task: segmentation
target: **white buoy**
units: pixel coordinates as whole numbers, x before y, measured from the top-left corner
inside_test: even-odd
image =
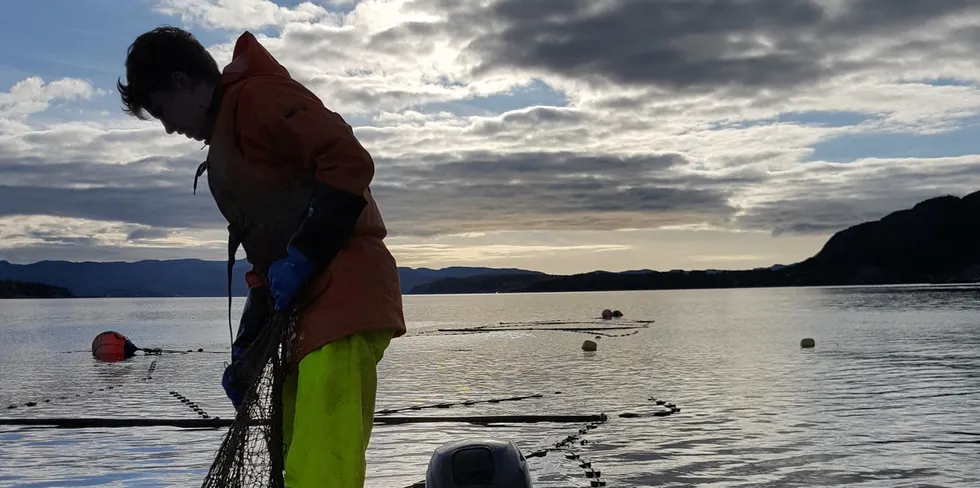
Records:
[[[582,349],[583,351],[587,351],[592,352],[597,350],[597,343],[591,340],[586,340],[583,342]]]
[[[800,345],[801,348],[814,348],[815,346],[815,340],[812,338],[805,338],[801,340]]]

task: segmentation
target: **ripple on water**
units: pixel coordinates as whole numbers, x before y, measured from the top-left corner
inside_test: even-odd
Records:
[[[451,297],[406,297],[406,315],[422,329],[491,325],[500,321],[582,319],[608,307],[621,309],[632,318],[656,318],[653,328],[624,339],[602,338],[595,354],[580,351],[583,335],[540,331],[458,335],[410,335],[394,342],[380,367],[378,409],[544,393],[543,398],[406,412],[397,415],[608,414],[611,420],[585,435],[590,442],[573,448],[600,469],[609,487],[684,486],[715,487],[770,486],[980,486],[980,421],[975,412],[980,400],[980,334],[974,316],[978,307],[967,295],[873,290],[787,289]],[[172,354],[112,364],[95,364],[86,353],[62,353],[85,348],[97,332],[116,328],[145,346],[227,352],[227,330],[221,299],[87,300],[6,303],[0,312],[0,407],[19,402],[20,408],[3,411],[3,417],[112,416],[196,418],[197,414],[169,393],[174,390],[214,416],[229,418],[234,414],[219,385],[225,354]],[[206,472],[224,431],[161,428],[68,430],[0,427],[0,485],[14,486],[196,486]],[[369,452],[369,488],[400,488],[422,479],[432,449],[455,439],[488,436],[515,440],[525,452],[552,445],[582,426],[544,423],[517,425],[414,424],[376,427]],[[580,467],[559,454],[528,460],[538,488],[589,486]],[[654,407],[651,397],[676,403],[683,411],[670,417],[623,419],[615,415]],[[799,338],[816,337],[816,349],[800,350]],[[153,359],[158,361],[151,380],[143,380]]]

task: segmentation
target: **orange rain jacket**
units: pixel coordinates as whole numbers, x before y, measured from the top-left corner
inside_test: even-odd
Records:
[[[245,275],[250,288],[266,285],[269,265],[286,255],[286,246],[303,219],[317,178],[339,189],[364,196],[368,203],[356,224],[353,236],[321,275],[313,278],[305,301],[312,300],[298,315],[297,335],[290,349],[293,366],[309,352],[356,332],[392,328],[397,338],[406,332],[396,263],[383,241],[387,231],[369,187],[375,172],[372,158],[355,137],[350,126],[337,114],[327,109],[315,95],[289,76],[288,71],[247,31],[237,39],[232,62],[224,68],[212,111],[217,108],[210,137],[208,158],[197,173],[207,170],[210,189],[219,209],[229,223],[230,248],[240,241],[253,268]]]

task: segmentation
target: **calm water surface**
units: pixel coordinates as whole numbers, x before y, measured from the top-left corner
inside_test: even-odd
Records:
[[[743,486],[980,487],[980,292],[974,289],[866,289],[844,288],[637,292],[575,294],[405,297],[411,335],[394,342],[381,365],[378,408],[543,393],[540,399],[439,410],[431,414],[608,414],[612,419],[585,436],[591,443],[574,449],[594,464],[610,488],[652,486],[739,487]],[[229,345],[224,301],[217,299],[113,299],[0,301],[0,417],[142,417],[197,418],[197,414],[168,393],[174,390],[216,417],[234,415],[219,384]],[[199,486],[224,431],[165,428],[105,429],[0,428],[0,486],[37,487],[86,486]],[[455,439],[486,436],[515,440],[525,452],[550,445],[579,430],[580,425],[542,424],[484,427],[450,424],[377,426],[369,451],[369,487],[400,488],[422,479],[432,449]],[[468,327],[510,321],[593,319],[605,307],[622,309],[628,319],[655,319],[653,327],[629,338],[600,340],[597,353],[581,352],[582,334],[535,331],[464,335],[418,334],[441,326]],[[141,346],[208,352],[135,358],[121,364],[95,363],[86,351],[97,332],[119,330]],[[537,487],[589,487],[583,471],[563,456],[529,459]],[[682,411],[670,417],[624,419],[618,413],[650,411],[653,397],[675,403]],[[815,337],[816,349],[799,348],[801,337]],[[144,381],[152,360],[158,361],[151,379]]]

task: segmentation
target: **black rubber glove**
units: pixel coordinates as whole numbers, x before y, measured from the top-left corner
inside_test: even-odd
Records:
[[[272,309],[271,302],[271,290],[266,287],[256,287],[249,290],[235,341],[232,346],[232,364],[226,367],[222,379],[222,385],[228,397],[232,402],[236,409],[240,406],[246,390],[249,385],[250,378],[243,378],[236,374],[235,361],[241,358],[259,334],[270,318]]]
[[[296,249],[317,266],[319,271],[328,266],[330,262],[343,247],[353,233],[357,222],[367,203],[363,195],[356,195],[338,189],[328,184],[318,180],[315,193],[308,208],[307,216],[290,240],[289,247]]]
[[[267,287],[255,287],[249,289],[243,311],[235,341],[232,346],[232,354],[233,360],[239,358],[252,343],[266,324],[271,316],[272,311],[271,304],[271,290]]]

